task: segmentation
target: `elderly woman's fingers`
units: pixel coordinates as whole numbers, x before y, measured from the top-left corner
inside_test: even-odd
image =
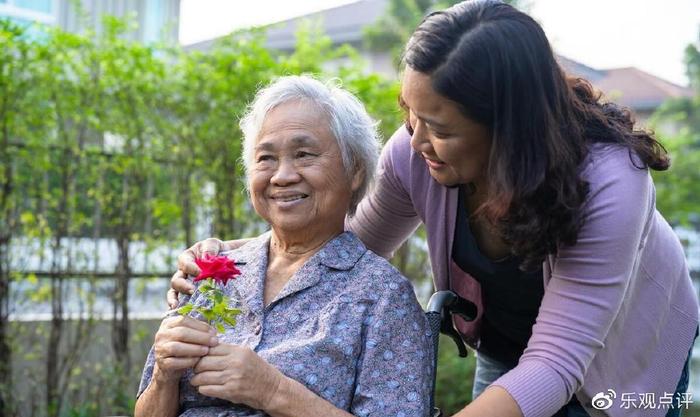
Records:
[[[216,331],[213,327],[206,323],[188,316],[183,316],[180,315],[167,318],[162,322],[161,327],[170,328],[185,327],[197,331],[203,332],[207,332],[214,336],[216,335]]]
[[[235,357],[223,356],[215,356],[211,354],[214,349],[221,349],[221,347],[232,346],[225,344],[221,344],[210,348],[208,354],[199,361],[193,370],[196,373],[200,373],[210,371],[220,371],[225,369],[228,367],[236,367],[237,362]]]
[[[201,357],[207,354],[209,350],[208,347],[201,344],[187,343],[171,341],[169,342],[161,343],[154,345],[155,353],[158,358],[179,357]]]
[[[205,323],[186,316],[176,316],[174,317],[166,318],[162,323],[155,337],[155,341],[156,345],[166,343],[172,341],[190,343],[206,346],[215,346],[219,344],[215,329]]]
[[[196,357],[168,357],[158,360],[158,366],[161,370],[166,371],[173,371],[184,370],[193,366],[199,361],[200,357],[198,356]]]
[[[197,389],[200,394],[210,397],[225,399],[230,401],[227,387],[223,385],[205,385],[197,387]]]
[[[169,340],[185,343],[197,344],[197,345],[213,347],[219,344],[218,338],[209,332],[206,332],[194,330],[184,327],[176,327],[168,330],[164,336],[166,340],[171,341]]]
[[[208,371],[204,372],[195,374],[190,381],[192,385],[196,387],[206,385],[223,385],[226,381],[226,376],[223,372],[217,371]]]
[[[242,346],[227,344],[224,343],[210,350],[209,355],[214,357],[219,356],[225,356],[229,355],[244,356],[254,352],[250,348],[246,346]]]

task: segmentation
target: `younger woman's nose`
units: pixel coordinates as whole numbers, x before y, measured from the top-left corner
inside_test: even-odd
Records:
[[[415,151],[420,153],[424,152],[428,152],[428,153],[432,150],[432,146],[430,142],[426,137],[425,133],[425,127],[424,123],[418,121],[413,124],[413,132],[410,143],[412,147]]]

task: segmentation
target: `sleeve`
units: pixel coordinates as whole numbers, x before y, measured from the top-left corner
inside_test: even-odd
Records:
[[[589,195],[584,206],[586,216],[576,244],[559,249],[528,345],[517,366],[493,383],[508,391],[518,404],[525,417],[543,417],[552,415],[567,402],[583,383],[584,376],[595,355],[604,347],[607,335],[620,310],[629,282],[637,263],[637,255],[648,216],[653,207],[653,194],[648,171],[635,168],[630,162],[628,153],[625,148],[606,155],[594,166],[590,166]]]
[[[153,373],[155,362],[154,348],[151,347],[146,360],[136,397],[138,399],[140,396],[146,389],[150,383]]]
[[[384,279],[385,291],[378,291],[378,300],[365,320],[366,326],[363,351],[360,356],[357,370],[356,387],[351,406],[351,412],[357,416],[391,416],[424,417],[429,415],[429,405],[432,377],[432,342],[427,320],[415,297],[411,284],[405,279]]]
[[[409,175],[411,147],[409,134],[403,127],[396,131],[383,148],[375,178],[375,185],[368,193],[359,204],[355,214],[346,220],[346,229],[356,234],[359,238],[369,249],[383,257],[388,259],[415,230],[420,225],[420,219],[416,212],[407,188],[405,184]]]
[[[152,378],[155,364],[155,359],[154,346],[152,345],[149,351],[143,371],[136,397],[138,399],[148,386]],[[176,309],[170,310],[165,317],[171,317],[177,314],[177,309],[178,308],[193,300],[193,304],[197,298],[199,285],[195,283],[197,289],[193,295],[189,295],[181,296],[179,302],[178,307]]]

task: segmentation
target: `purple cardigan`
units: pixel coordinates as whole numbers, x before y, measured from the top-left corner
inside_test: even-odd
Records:
[[[698,324],[698,303],[681,246],[674,232],[655,208],[655,191],[648,171],[634,168],[628,150],[616,145],[594,145],[583,166],[581,175],[591,186],[585,206],[585,221],[576,245],[559,248],[557,256],[550,256],[543,265],[545,293],[528,345],[517,366],[493,383],[506,389],[518,404],[525,417],[550,417],[575,394],[590,416],[665,416],[666,409],[624,409],[623,394],[636,398],[645,393],[654,393],[657,400],[666,393],[674,393]],[[367,247],[388,259],[422,222],[426,228],[435,287],[440,289],[454,288],[464,297],[481,305],[478,282],[466,274],[456,275],[451,259],[458,195],[457,189],[444,187],[433,180],[422,158],[410,148],[410,136],[402,127],[390,139],[383,150],[375,188],[359,205],[356,215],[348,220],[347,227],[358,235]],[[612,408],[602,411],[591,408],[591,400],[595,394],[615,390]],[[478,348],[478,321],[470,324],[456,323],[466,341]]]

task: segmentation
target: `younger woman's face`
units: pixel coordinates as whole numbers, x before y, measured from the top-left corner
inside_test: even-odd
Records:
[[[461,184],[474,183],[479,187],[486,184],[485,179],[491,144],[491,136],[488,128],[464,116],[456,103],[437,93],[432,87],[430,76],[407,67],[403,77],[401,96],[409,114],[409,123],[413,131],[411,145],[423,158],[433,178],[442,185],[453,186]]]

